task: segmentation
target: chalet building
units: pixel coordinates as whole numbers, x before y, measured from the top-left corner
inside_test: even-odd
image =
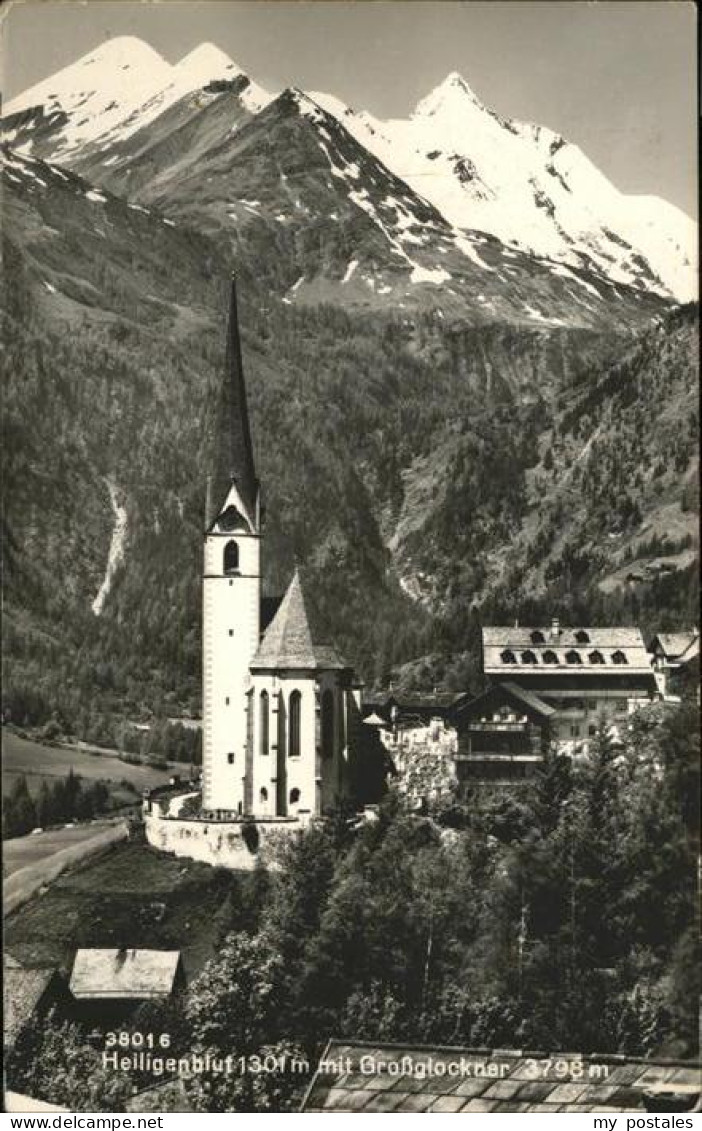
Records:
[[[537,698],[541,704],[553,710],[548,720],[549,738],[566,749],[585,743],[596,733],[599,720],[603,717],[616,728],[624,722],[633,710],[657,697],[658,691],[650,658],[639,629],[631,627],[563,627],[555,618],[549,627],[484,627],[482,635],[483,669],[489,686],[508,683]]]
[[[104,1022],[105,1018],[112,1020],[127,1017],[141,1003],[151,1001],[165,1001],[185,987],[185,977],[179,952],[147,949],[115,948],[103,949],[87,948],[76,951],[69,987],[74,1003],[74,1013],[84,1021]]]
[[[616,1054],[594,1054],[553,1050],[547,1060],[558,1067],[535,1076],[534,1063],[545,1063],[543,1052],[502,1048],[489,1049],[423,1045],[416,1046],[333,1038],[327,1043],[299,1109],[305,1113],[421,1113],[462,1114],[565,1113],[584,1114],[594,1112],[609,1114],[612,1128],[616,1122],[615,1113],[670,1113],[699,1111],[702,1095],[699,1067],[697,1060],[645,1059]],[[654,1120],[636,1119],[637,1125],[655,1126]]]
[[[660,634],[654,637],[648,645],[653,665],[658,692],[664,699],[676,701],[685,695],[699,690],[699,665],[700,649],[699,630],[695,629],[687,632]]]
[[[461,697],[455,704],[452,713],[458,736],[458,747],[456,757],[456,777],[459,794],[464,794],[475,781],[513,780],[529,777],[540,764],[552,738],[552,725],[557,712],[555,707],[547,703],[533,692],[510,681],[495,684],[477,698]]]

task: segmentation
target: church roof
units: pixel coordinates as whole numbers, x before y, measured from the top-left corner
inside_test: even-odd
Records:
[[[241,351],[235,283],[232,279],[225,371],[217,413],[215,439],[215,458],[211,483],[213,512],[208,517],[208,523],[213,522],[223,507],[233,480],[250,521],[255,521],[256,502],[258,486],[255,470]]]
[[[287,668],[320,670],[345,669],[349,666],[333,645],[327,641],[317,627],[312,628],[307,604],[303,592],[299,571],[297,569],[274,618],[267,629],[251,664],[252,669],[274,670]]]

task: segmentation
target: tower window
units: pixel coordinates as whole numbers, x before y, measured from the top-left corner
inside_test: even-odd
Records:
[[[328,689],[322,694],[321,711],[321,744],[323,757],[329,758],[333,756],[334,748],[334,695],[332,691]]]
[[[227,759],[229,765],[234,764],[235,760],[235,754],[231,752],[227,754]]]
[[[267,691],[263,690],[260,696],[260,753],[263,755],[269,755],[269,697]]]
[[[224,549],[223,564],[224,573],[227,574],[238,572],[239,566],[239,549],[236,541],[230,540],[226,545]]]
[[[229,629],[228,631],[228,635],[232,638],[234,634],[234,630],[233,629]]]
[[[229,705],[230,703],[230,697],[226,696],[228,697],[225,697],[225,705]]]
[[[294,787],[290,792],[289,799],[291,804],[295,804],[299,803],[301,795],[300,790]]]
[[[298,690],[294,690],[290,695],[289,704],[289,729],[288,740],[289,744],[288,751],[291,757],[299,756],[301,751],[301,694]]]
[[[259,799],[261,803],[267,802],[268,798],[268,790],[263,786],[260,790]]]

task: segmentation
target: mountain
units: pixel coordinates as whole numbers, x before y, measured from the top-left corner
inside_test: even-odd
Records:
[[[616,320],[619,302],[631,303],[630,287],[644,300],[651,293],[687,301],[696,294],[695,224],[679,210],[657,198],[627,197],[610,184],[578,148],[546,128],[504,119],[484,106],[459,74],[453,74],[424,98],[407,120],[380,121],[366,112],[356,113],[331,95],[288,90],[274,96],[258,87],[219,49],[204,43],[173,67],[140,41],[120,37],[9,102],[4,117],[6,141],[21,152],[66,164],[95,182],[145,203],[155,200],[200,222],[215,223],[226,232],[257,220],[297,227],[289,205],[318,221],[338,220],[338,197],[342,195],[354,219],[364,212],[381,234],[389,270],[378,272],[352,256],[316,281],[300,274],[291,301],[319,301],[319,288],[358,276],[343,294],[344,302],[370,288],[373,302],[414,305],[416,285],[442,287],[442,298],[484,319],[505,315],[489,275],[499,271],[502,292],[513,278],[520,299],[509,315],[555,322],[579,318],[587,325],[603,320],[603,303]],[[317,192],[313,204],[289,193],[285,157],[299,160],[302,146],[306,157],[305,171],[315,170],[329,192]],[[267,139],[275,159],[252,166],[247,158],[260,155]],[[193,176],[208,195],[210,204],[199,207],[192,190]],[[525,263],[536,277],[536,285],[523,287]],[[417,222],[434,224],[434,231],[422,232]]]
[[[200,541],[212,419],[223,364],[228,277],[236,270],[251,418],[267,512],[264,588],[269,596],[282,592],[297,560],[312,577],[319,616],[371,685],[474,687],[477,663],[472,605],[486,618],[557,614],[604,623],[624,618],[657,628],[678,628],[694,617],[696,385],[695,312],[643,286],[613,281],[594,266],[573,266],[570,280],[558,264],[478,231],[459,229],[312,98],[295,90],[264,98],[238,69],[177,97],[172,67],[158,92],[169,90],[151,119],[130,101],[125,133],[116,117],[56,162],[35,152],[57,144],[58,133],[31,136],[31,123],[49,119],[27,106],[22,148],[3,150],[3,335],[8,363],[3,415],[5,507],[4,704],[19,721],[44,722],[57,710],[65,728],[97,742],[117,739],[114,720],[199,710]]]
[[[358,140],[443,214],[455,226],[489,232],[503,241],[570,267],[589,267],[615,281],[640,286],[688,301],[697,295],[696,224],[681,211],[658,197],[630,197],[617,190],[576,146],[547,128],[503,118],[484,106],[461,76],[453,72],[417,105],[409,119],[381,121],[365,112],[358,114],[323,93],[311,96],[333,113]]]

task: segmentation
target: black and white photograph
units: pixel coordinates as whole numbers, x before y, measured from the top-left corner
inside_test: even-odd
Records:
[[[702,1109],[700,1062],[699,306],[698,301],[697,7],[686,0],[12,0],[0,13],[2,310],[2,652],[3,1106],[9,1126],[166,1128],[219,1113],[361,1114],[580,1115],[591,1128],[692,1128]]]

